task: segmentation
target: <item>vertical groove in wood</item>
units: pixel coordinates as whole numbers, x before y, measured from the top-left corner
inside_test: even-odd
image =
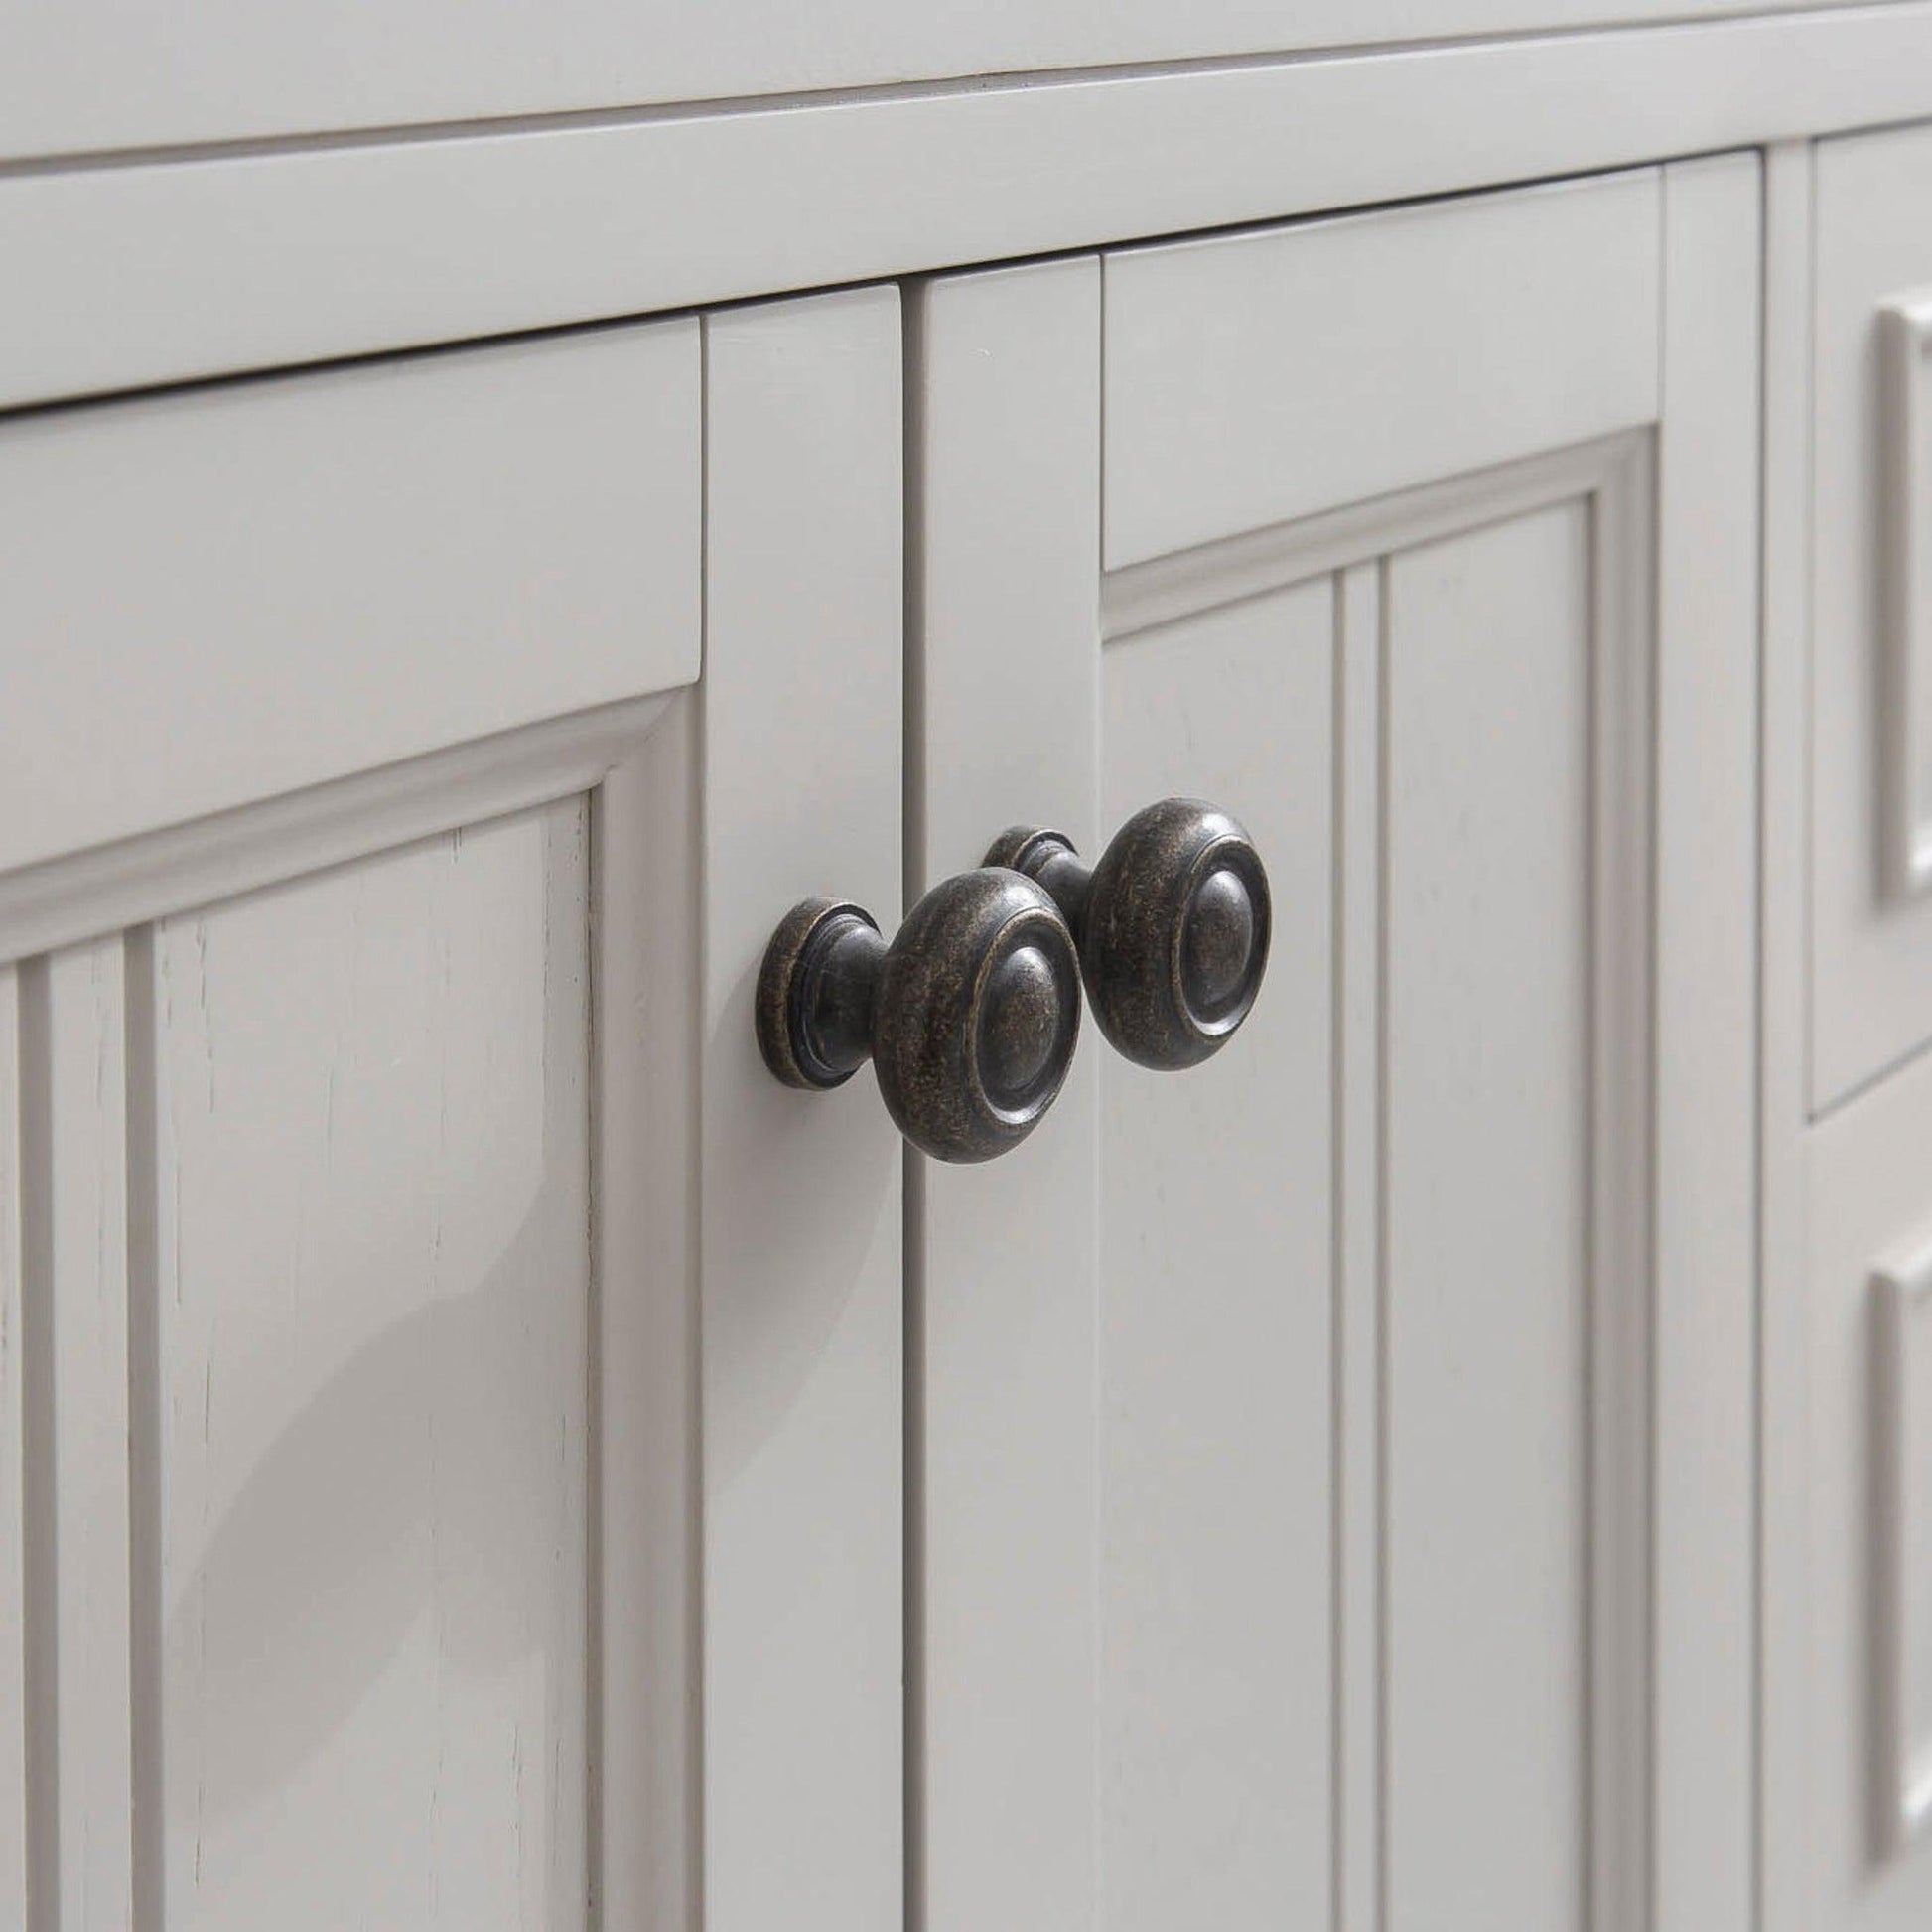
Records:
[[[27,1699],[25,1610],[26,1553],[23,1468],[22,1264],[18,970],[0,965],[0,1923],[27,1924]]]
[[[927,1932],[926,1616],[925,1308],[927,1277],[924,1237],[926,1163],[909,1147],[904,1151],[901,1183],[904,1349],[902,1394],[903,1700],[903,1825],[904,1932]],[[927,688],[925,648],[927,405],[926,392],[928,289],[919,285],[906,294],[901,314],[903,367],[902,390],[901,518],[904,586],[903,624],[901,903],[910,908],[924,891],[927,841]]]
[[[1334,1136],[1335,1142],[1334,1425],[1334,1834],[1333,1918],[1335,1932],[1368,1932],[1380,1922],[1380,1214],[1381,855],[1381,570],[1369,562],[1341,572],[1335,581],[1335,982]]]
[[[156,1128],[158,1046],[152,927],[129,931],[124,946],[127,1252],[127,1378],[129,1501],[130,1745],[132,1855],[131,1891],[133,1932],[160,1932],[165,1913],[163,1749],[162,1462],[158,1137]]]
[[[1373,1925],[1377,1932],[1389,1932],[1393,1851],[1391,1809],[1392,1716],[1390,1686],[1393,1641],[1391,1607],[1392,1561],[1390,1241],[1391,1055],[1390,955],[1392,869],[1393,711],[1390,699],[1393,640],[1391,563],[1386,556],[1375,564],[1373,724],[1375,753],[1374,926],[1375,997],[1374,1002],[1373,1164],[1375,1194],[1373,1443],[1374,1463],[1373,1562],[1374,1763]]]
[[[1653,756],[1653,460],[1647,443],[1604,485],[1591,504],[1591,899],[1589,1281],[1589,1718],[1591,1827],[1587,1842],[1591,1926],[1599,1932],[1649,1925],[1653,1882],[1649,1801],[1652,1767],[1651,1442],[1654,1433],[1652,1186]]]
[[[24,1657],[25,1881],[28,1932],[58,1932],[60,1920],[59,1840],[58,1609],[54,1447],[54,1376],[49,968],[43,958],[16,968],[18,1035],[17,1167],[19,1185],[22,1506],[22,1628]]]

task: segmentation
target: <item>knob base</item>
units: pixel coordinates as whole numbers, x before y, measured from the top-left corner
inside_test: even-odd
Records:
[[[767,1067],[785,1085],[804,1090],[828,1090],[846,1082],[871,1054],[875,1001],[886,944],[871,916],[854,903],[826,898],[801,900],[773,932],[761,965],[756,995],[757,1036]]]

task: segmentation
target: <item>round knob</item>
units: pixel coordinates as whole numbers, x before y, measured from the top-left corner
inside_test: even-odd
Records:
[[[907,1140],[927,1154],[951,1162],[985,1161],[1019,1144],[1042,1118],[1064,1081],[1077,1037],[1080,1006],[1078,955],[1069,927],[1045,889],[1015,871],[988,867],[947,879],[920,898],[889,946],[868,913],[852,903],[820,898],[803,901],[776,928],[766,950],[756,994],[758,1036],[767,1067],[788,1086],[821,1090],[842,1084],[870,1056],[887,1109]]]
[[[1094,867],[1087,869],[1064,834],[1015,826],[994,842],[986,863],[1021,871],[1047,890],[1076,935],[1087,995],[1101,1031],[1117,1049],[1143,1066],[1172,1070],[1196,1064],[1218,1050],[1251,1011],[1265,971],[1271,931],[1271,902],[1266,871],[1244,828],[1228,814],[1200,801],[1174,798],[1146,807],[1122,827]]]

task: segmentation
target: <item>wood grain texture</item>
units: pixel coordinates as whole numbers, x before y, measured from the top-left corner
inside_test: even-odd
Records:
[[[1114,254],[1107,259],[1106,562],[1112,568],[1650,421],[1657,406],[1658,178],[1648,174]]]
[[[154,1311],[160,1740],[153,1787],[135,1795],[162,1815],[156,1910],[195,1932],[258,1925],[583,1923],[586,1890],[589,1203],[589,868],[585,806],[570,800],[158,926],[153,937]]]
[[[9,300],[0,324],[0,402],[17,403],[571,323],[1590,171],[1932,114],[1932,3],[1911,0],[1744,20],[1189,68],[1022,79],[669,114],[621,114],[553,125],[440,129],[425,137],[0,177],[0,257],[9,264]]]
[[[9,646],[0,717],[0,867],[14,868],[547,718],[688,682],[698,660],[699,377],[696,324],[684,321],[147,399],[121,408],[32,417],[0,425],[0,513],[11,532],[0,619]]]
[[[901,1486],[901,1147],[869,1076],[826,1095],[783,1089],[760,1062],[754,1035],[753,985],[770,927],[803,896],[831,891],[865,903],[887,928],[897,923],[901,865],[900,346],[897,291],[873,289],[708,317],[703,844],[707,913],[703,975],[702,1281],[706,1925],[714,1932],[885,1932],[902,1916]]]

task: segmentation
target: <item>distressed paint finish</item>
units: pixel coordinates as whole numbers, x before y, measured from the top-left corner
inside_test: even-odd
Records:
[[[159,1715],[160,1896],[171,1932],[370,1924],[490,1928],[575,1926],[585,1922],[588,1189],[588,865],[584,806],[569,801],[160,924],[153,935],[154,1296]]]

